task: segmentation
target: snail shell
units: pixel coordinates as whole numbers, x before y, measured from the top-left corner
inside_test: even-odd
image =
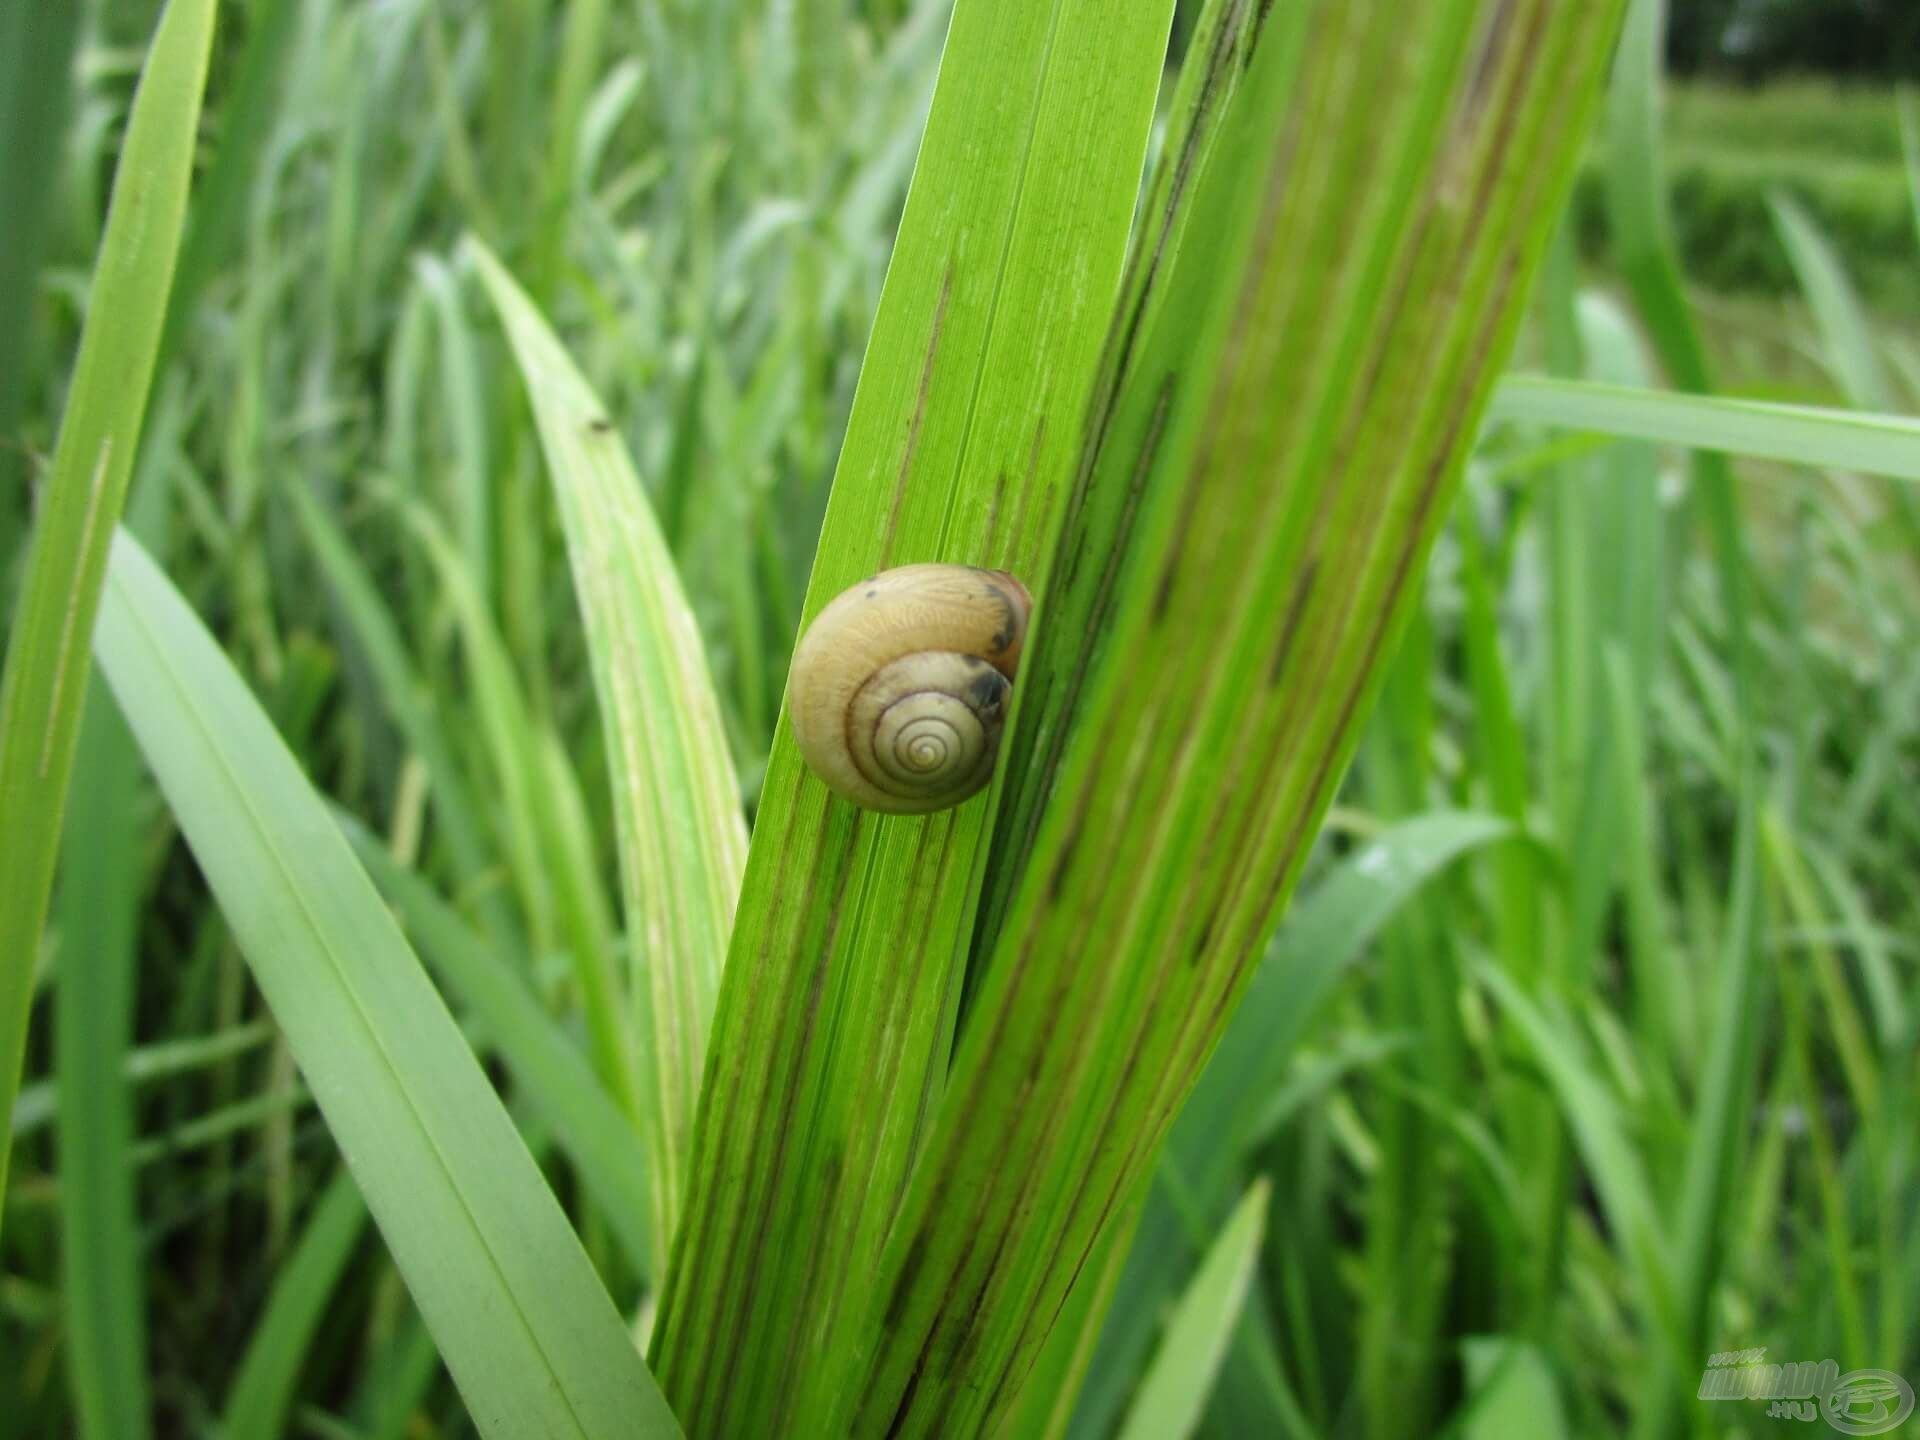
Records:
[[[788,683],[793,736],[809,766],[834,791],[864,808],[887,813],[927,813],[956,805],[988,784],[1032,604],[1024,585],[1003,572],[946,564],[916,564],[888,570],[847,590],[828,603],[800,638]]]

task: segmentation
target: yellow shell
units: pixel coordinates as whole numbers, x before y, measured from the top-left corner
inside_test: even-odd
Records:
[[[925,813],[954,806],[984,787],[992,777],[999,736],[1031,609],[1031,599],[1021,582],[1002,572],[945,564],[915,564],[883,572],[846,590],[822,609],[797,645],[789,681],[789,707],[795,740],[810,767],[834,791],[864,808],[889,813]]]

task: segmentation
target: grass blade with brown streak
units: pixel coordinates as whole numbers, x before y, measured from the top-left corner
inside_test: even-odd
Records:
[[[989,1433],[1020,1384],[1101,1229],[1145,1169],[1214,1044],[1275,920],[1353,747],[1497,375],[1585,134],[1621,7],[1561,0],[1407,4],[1318,2],[1269,10],[1246,80],[1200,188],[1186,246],[1167,278],[1168,295],[1087,461],[1062,544],[1054,592],[1113,596],[1094,628],[1049,623],[1044,601],[1015,709],[1016,748],[1036,720],[1059,738],[1034,753],[1005,805],[988,884],[1013,888],[939,1113],[873,1286],[866,1332],[836,1388],[849,1409],[803,1417],[825,1430],[879,1437]]]

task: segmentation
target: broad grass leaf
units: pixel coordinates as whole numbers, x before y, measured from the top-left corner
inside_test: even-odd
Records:
[[[520,968],[473,932],[421,878],[399,864],[363,829],[343,822],[343,828],[373,880],[392,903],[423,956],[458,1002],[484,1026],[487,1039],[516,1081],[531,1110],[548,1127],[634,1263],[643,1269],[652,1260],[646,1225],[651,1201],[644,1156],[628,1117],[611,1098],[559,1024],[541,1009]]]
[[[119,538],[94,645],[116,697],[282,1030],[482,1434],[494,1437],[675,1435],[677,1428],[572,1231],[488,1081],[335,823],[258,705],[193,613],[134,541]]]

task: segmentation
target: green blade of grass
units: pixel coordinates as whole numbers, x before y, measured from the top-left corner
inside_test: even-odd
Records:
[[[1532,1440],[1565,1440],[1569,1433],[1555,1378],[1547,1358],[1537,1346],[1506,1336],[1471,1336],[1462,1341],[1463,1358],[1472,1399],[1463,1434],[1466,1440],[1506,1440],[1520,1434]]]
[[[1626,278],[1657,351],[1675,383],[1691,392],[1711,390],[1707,358],[1690,313],[1677,257],[1661,147],[1660,95],[1663,73],[1661,46],[1667,23],[1667,0],[1636,0],[1629,8],[1613,76],[1607,119],[1607,156],[1608,216],[1615,257]]]
[[[498,502],[492,481],[486,390],[481,375],[475,339],[451,268],[437,256],[416,256],[414,269],[420,291],[431,303],[436,322],[443,413],[452,444],[454,463],[448,466],[443,514],[471,582],[480,595],[492,601],[500,583],[493,573],[493,540]],[[524,535],[509,543],[526,543]]]
[[[403,1440],[418,1433],[420,1422],[418,1414],[439,1372],[439,1359],[431,1336],[417,1315],[410,1313],[391,1348],[381,1356],[381,1365],[374,1382],[364,1389],[361,1398],[365,1440]]]
[[[1631,0],[1612,76],[1608,110],[1610,150],[1608,178],[1619,262],[1661,362],[1679,389],[1704,395],[1714,389],[1710,365],[1686,296],[1672,236],[1658,126],[1667,0]],[[1733,670],[1742,701],[1754,700],[1744,539],[1731,470],[1718,448],[1703,448],[1694,457],[1695,486],[1719,573]],[[1745,787],[1756,727],[1746,723],[1741,730],[1742,755],[1736,768]]]
[[[1832,246],[1811,216],[1789,195],[1780,192],[1768,197],[1775,223],[1818,326],[1828,362],[1841,381],[1848,400],[1859,409],[1891,413],[1899,409],[1896,394],[1873,335],[1871,323]]]
[[[1673,1346],[1658,1351],[1647,1372],[1636,1427],[1643,1436],[1665,1435],[1676,1424],[1687,1369],[1707,1346],[1710,1309],[1727,1241],[1722,1217],[1747,1139],[1745,1116],[1756,1086],[1765,986],[1758,954],[1757,828],[1761,789],[1759,739],[1764,699],[1756,679],[1748,548],[1730,465],[1717,450],[1693,455],[1694,503],[1711,546],[1736,710],[1731,745],[1731,787],[1739,815],[1708,1040],[1699,1070],[1673,1249]],[[1671,237],[1658,122],[1667,16],[1666,0],[1631,0],[1612,80],[1609,110],[1613,145],[1610,170],[1612,208],[1621,225],[1620,262],[1659,358],[1678,388],[1704,394],[1714,388],[1705,346],[1695,325]]]
[[[1920,239],[1920,94],[1909,88],[1902,90],[1898,98],[1898,109],[1902,148],[1915,223],[1916,239]]]
[[[1436,812],[1403,820],[1367,840],[1294,907],[1269,946],[1232,1021],[1175,1126],[1168,1146],[1188,1186],[1224,1212],[1233,1176],[1287,1078],[1295,1053],[1333,992],[1378,933],[1441,871],[1472,851],[1507,837],[1527,843],[1497,817],[1467,812]]]
[[[1513,825],[1524,825],[1530,800],[1527,751],[1506,658],[1501,647],[1494,584],[1474,504],[1463,502],[1455,511],[1466,611],[1464,642],[1467,677],[1472,690],[1475,750],[1489,805]],[[1516,838],[1498,848],[1494,861],[1498,900],[1495,942],[1506,966],[1513,973],[1532,973],[1540,964],[1541,890],[1537,856]]]
[[[1896,416],[1528,376],[1508,377],[1497,390],[1490,414],[1491,420],[1542,424],[1706,451],[1920,481],[1920,422]]]
[[[1908,1002],[1904,998],[1890,959],[1886,937],[1878,933],[1870,918],[1870,908],[1857,883],[1823,846],[1803,836],[1798,839],[1831,904],[1838,913],[1842,927],[1858,957],[1862,972],[1862,984],[1874,1013],[1877,1044],[1891,1052],[1909,1028]]]
[[[1606,682],[1616,775],[1623,777],[1619,803],[1623,853],[1627,935],[1639,1036],[1664,1066],[1690,1069],[1680,1037],[1691,1033],[1695,1007],[1691,976],[1673,962],[1665,931],[1659,876],[1662,853],[1646,757],[1644,700],[1629,677],[1630,667],[1621,649],[1610,647],[1606,655]]]
[[[313,1100],[306,1088],[298,1083],[279,1083],[170,1127],[164,1131],[138,1141],[130,1151],[132,1162],[140,1167],[176,1160],[242,1135],[284,1122],[288,1116],[305,1109]]]
[[[1757,783],[1744,785],[1731,864],[1732,882],[1707,1028],[1710,1038],[1703,1058],[1674,1229],[1673,1260],[1676,1341],[1649,1378],[1650,1399],[1640,1412],[1639,1434],[1665,1434],[1668,1416],[1684,1394],[1686,1370],[1708,1343],[1715,1290],[1729,1239],[1722,1222],[1749,1140],[1747,1120],[1760,1080],[1763,1026],[1770,985],[1761,963],[1758,849]]]
[[[1832,244],[1811,216],[1788,195],[1778,194],[1769,197],[1775,222],[1817,326],[1829,369],[1839,378],[1846,399],[1856,409],[1886,413],[1903,409],[1865,307]],[[1896,487],[1890,495],[1910,543],[1920,544],[1920,499],[1907,489]]]
[[[1459,960],[1442,913],[1445,891],[1421,891],[1385,926],[1379,938],[1377,969],[1365,989],[1371,1014],[1388,1034],[1419,1034],[1423,1041],[1399,1066],[1409,1074],[1407,1086],[1380,1089],[1367,1118],[1378,1149],[1363,1217],[1367,1233],[1362,1259],[1370,1303],[1356,1347],[1356,1386],[1369,1398],[1394,1393],[1394,1404],[1368,1403],[1362,1434],[1369,1440],[1395,1440],[1403,1425],[1424,1429],[1437,1412],[1444,1324],[1439,1301],[1451,1263],[1440,1235],[1461,1203],[1452,1167],[1436,1162],[1449,1144],[1438,1120],[1455,1108],[1447,1098],[1462,1091],[1465,1044],[1456,997],[1460,989]],[[1372,809],[1389,816],[1418,813],[1434,790],[1436,656],[1432,618],[1417,609],[1385,675],[1377,714],[1366,730],[1357,764],[1365,787],[1356,791]]]
[[[426,959],[460,1001],[484,1023],[490,1040],[605,1212],[611,1228],[636,1264],[643,1267],[651,1260],[645,1220],[650,1202],[646,1168],[629,1120],[607,1094],[561,1030],[544,1014],[515,966],[478,938],[422,880],[399,864],[371,836],[351,825],[347,834],[375,882],[394,903]]]
[[[547,916],[565,938],[577,977],[595,1065],[604,1085],[637,1130],[645,1124],[644,1080],[635,1029],[614,957],[613,929],[597,868],[580,839],[578,782],[557,742],[533,721],[504,644],[457,551],[425,510],[409,505],[402,512],[427,551],[454,610],[472,671],[482,726],[506,803],[507,843],[523,896],[533,915],[536,948],[546,940]]]
[[[855,1436],[989,1432],[1022,1380],[1101,1229],[1150,1161],[1252,971],[1359,734],[1515,327],[1592,114],[1620,6],[1563,3],[1326,4],[1268,9],[1245,82],[1205,176],[1167,294],[1080,473],[1089,498],[1071,516],[1016,691],[1012,748],[1035,747],[1006,796],[987,884],[1011,889],[948,1084],[873,1287],[867,1335],[843,1384]],[[1053,597],[1062,590],[1098,619],[1092,626],[1059,623]]]
[[[226,1399],[220,1432],[229,1440],[285,1435],[287,1419],[316,1328],[365,1227],[368,1209],[350,1171],[342,1166],[315,1203],[298,1240],[277,1273],[265,1312],[256,1324]]]
[[[135,995],[135,940],[141,883],[138,828],[130,816],[142,812],[137,752],[109,697],[95,692],[86,703],[58,905],[64,962],[55,1008],[60,1123],[63,1289],[69,1331],[67,1368],[86,1440],[140,1440],[151,1433],[145,1321],[146,1286],[137,1224],[132,1145],[131,1081],[127,1071]]]
[[[1249,1127],[1249,1139],[1255,1146],[1269,1141],[1307,1105],[1318,1100],[1350,1075],[1373,1067],[1407,1048],[1410,1038],[1406,1033],[1391,1033],[1381,1036],[1361,1036],[1350,1040],[1325,1056],[1303,1064],[1284,1083],[1275,1088]],[[1432,1096],[1431,1088],[1409,1085],[1395,1086],[1391,1081],[1383,1083],[1403,1094],[1420,1108],[1441,1117],[1457,1135],[1469,1134],[1468,1128],[1446,1111],[1457,1110]],[[1473,1148],[1489,1173],[1504,1179],[1511,1166],[1485,1149],[1477,1138]]]
[[[1139,358],[1139,343],[1167,300],[1166,277],[1180,256],[1191,220],[1195,193],[1218,143],[1263,26],[1266,9],[1238,0],[1207,0],[1173,98],[1171,126],[1143,197],[1138,237],[1132,245],[1085,422],[1096,436],[1111,424],[1121,387]],[[1067,584],[1040,594],[1049,625],[1091,634],[1106,622],[1113,587]],[[977,954],[1000,927],[1010,888],[995,881],[995,868],[1005,868],[1010,835],[1029,845],[1037,813],[1024,816],[1024,833],[1010,829],[1010,817],[1002,817],[982,891],[972,950]],[[1020,794],[1030,768],[1055,762],[1064,732],[1055,727],[1029,749],[1008,746],[1002,785],[1007,793]],[[1078,531],[1086,505],[1115,498],[1089,494],[1087,455],[1080,454],[1061,520],[1063,533]],[[1049,679],[1028,666],[1014,701],[1028,713],[1046,716]],[[970,966],[965,979],[969,1001],[981,977],[978,965]],[[1099,572],[1111,581],[1112,560]],[[1069,563],[1068,579],[1079,569],[1077,559]]]
[[[471,708],[484,744],[497,797],[499,834],[519,895],[531,942],[537,949],[551,943],[556,923],[555,881],[541,849],[545,789],[533,782],[539,768],[538,744],[530,707],[504,640],[452,537],[424,507],[403,501],[399,515],[426,554],[451,611],[462,644],[471,687]],[[591,954],[583,949],[574,958],[584,966]]]
[[[344,616],[345,624],[368,663],[392,721],[426,768],[440,825],[462,885],[479,887],[492,865],[465,775],[457,764],[428,694],[408,657],[396,624],[348,539],[319,500],[301,485],[286,488],[299,524]],[[505,909],[496,892],[487,889],[483,903],[490,927],[497,935],[506,931]]]
[[[990,800],[919,818],[868,814],[833,796],[804,766],[784,717],[776,730],[713,1035],[685,1214],[652,1351],[664,1385],[689,1428],[721,1437],[807,1423],[808,1395],[835,1382],[825,1361],[839,1327],[855,1317],[926,1119],[942,1085]],[[903,562],[944,561],[1015,569],[1032,584],[1064,488],[1124,257],[1173,9],[1165,0],[959,0],[948,34],[933,105],[864,360],[802,613],[807,619],[858,579]]]
[[[604,408],[523,291],[479,240],[467,244],[512,343],[533,406],[566,533],[580,611],[585,623],[612,780],[635,993],[645,1017],[643,1043],[653,1069],[647,1078],[656,1274],[663,1269],[680,1208],[711,1018],[745,861],[746,830],[718,702],[689,603],[626,449]]]
[[[193,1036],[141,1047],[124,1054],[123,1075],[131,1085],[166,1078],[226,1062],[274,1039],[272,1024],[259,1021],[202,1036]],[[57,1116],[59,1100],[55,1082],[42,1081],[23,1087],[14,1111],[14,1137],[16,1141],[51,1123]]]
[[[1165,1337],[1120,1431],[1120,1440],[1183,1440],[1195,1431],[1252,1281],[1266,1219],[1270,1185],[1263,1179],[1253,1182],[1218,1235],[1168,1321]]]
[[[246,13],[244,45],[220,108],[220,140],[200,190],[183,241],[161,352],[162,359],[172,356],[204,286],[235,251],[265,154],[275,135],[275,117],[285,93],[285,73],[299,29],[300,6],[293,0],[260,0]]]
[[[1173,1167],[1195,1225],[1211,1227],[1227,1214],[1253,1145],[1261,1140],[1293,1086],[1289,1077],[1300,1046],[1380,929],[1433,877],[1474,850],[1503,840],[1515,846],[1529,845],[1498,818],[1469,812],[1438,812],[1403,820],[1371,836],[1295,904],[1272,941],[1230,1024],[1169,1136],[1161,1174]],[[1145,1362],[1160,1308],[1173,1295],[1187,1258],[1178,1245],[1143,1245],[1127,1258],[1125,1284],[1129,1303],[1109,1316],[1097,1358],[1106,1373],[1131,1380]],[[1100,1429],[1113,1419],[1103,1410],[1084,1417]]]
[[[1617,1104],[1592,1065],[1575,1029],[1563,1013],[1550,1011],[1527,996],[1511,978],[1490,966],[1481,966],[1479,976],[1515,1024],[1515,1028],[1545,1076],[1580,1147],[1613,1235],[1633,1274],[1649,1316],[1669,1327],[1656,1339],[1672,1340],[1674,1317],[1665,1307],[1668,1298],[1663,1284],[1669,1260],[1658,1208],[1640,1156],[1630,1141]]]
[[[1869,1353],[1860,1276],[1853,1258],[1858,1252],[1848,1205],[1841,1192],[1832,1122],[1826,1112],[1829,1081],[1815,1076],[1810,1051],[1810,1009],[1799,964],[1789,961],[1779,971],[1788,1073],[1805,1109],[1811,1176],[1829,1249],[1830,1279],[1839,1333],[1850,1353]],[[1862,1134],[1877,1134],[1881,1097],[1879,1077],[1851,993],[1828,946],[1816,941],[1809,946],[1820,1005],[1831,1031],[1834,1053]],[[1809,878],[1778,805],[1770,805],[1761,823],[1761,841],[1786,917],[1802,929],[1812,930]],[[1885,1159],[1876,1157],[1875,1170],[1883,1168]]]
[[[590,85],[598,65],[607,20],[608,0],[590,0],[565,7],[565,20],[548,127],[551,143],[543,169],[543,181],[535,225],[535,256],[531,271],[536,294],[545,295],[550,289],[567,235],[568,201],[577,173],[576,163],[583,118],[590,96]]]
[[[494,1437],[676,1435],[678,1431],[611,1303],[490,1085],[338,829],[271,725],[191,611],[135,542],[118,541],[95,645],[111,686],[304,1073],[482,1433]]]
[[[1143,1207],[1141,1198],[1129,1202],[1089,1258],[1086,1279],[1072,1290],[1049,1339],[999,1433],[1001,1440],[1063,1440],[1077,1420],[1077,1402],[1099,1351],[1105,1347],[1105,1319],[1132,1259],[1130,1255]],[[1129,1380],[1139,1366],[1129,1366]],[[1111,1425],[1103,1427],[1099,1433],[1110,1433]]]
[[[69,396],[14,618],[0,688],[0,1122],[10,1115],[20,1079],[36,964],[89,674],[88,648],[112,540],[135,459],[182,229],[215,14],[214,0],[171,0],[158,25],[129,121]],[[9,1128],[0,1123],[0,1194],[6,1190]]]
[[[58,189],[56,179],[71,106],[73,58],[83,13],[78,5],[13,5],[0,12],[0,150],[9,160],[0,170],[0,214],[8,217],[8,243],[0,249],[0,333],[11,338],[0,356],[0,435],[13,436],[30,393],[31,360],[35,353],[39,268]],[[0,451],[0,577],[11,574],[25,517],[26,478],[31,472],[24,456]]]

